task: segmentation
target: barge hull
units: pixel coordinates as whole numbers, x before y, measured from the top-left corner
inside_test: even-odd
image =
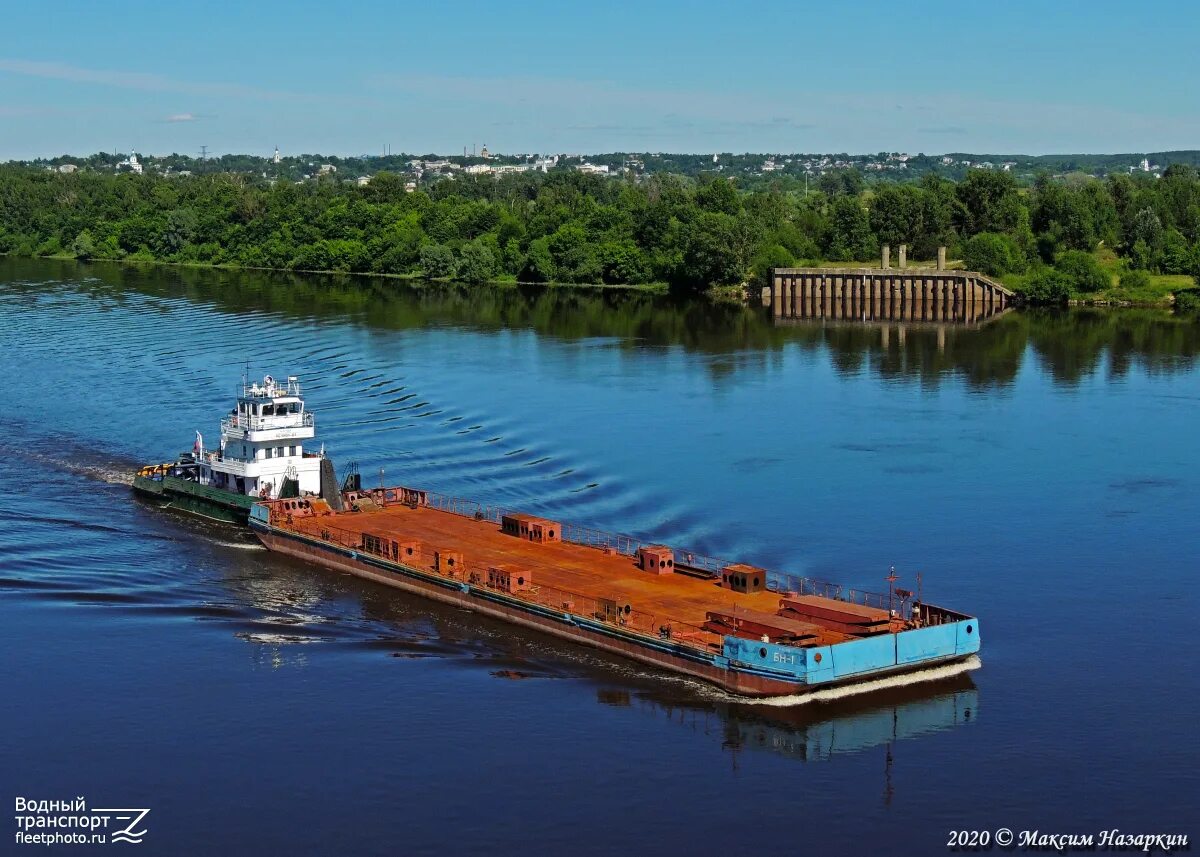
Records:
[[[484,588],[442,578],[358,551],[314,539],[296,532],[273,526],[252,516],[249,525],[266,548],[451,605],[580,644],[589,646],[657,668],[706,682],[735,695],[753,698],[788,696],[922,670],[967,659],[977,648],[962,652],[954,643],[927,657],[904,664],[880,662],[850,674],[814,676],[806,680],[749,663],[733,661],[723,654],[709,653],[667,640],[655,640],[605,623],[509,598]],[[947,626],[952,641],[955,631]]]

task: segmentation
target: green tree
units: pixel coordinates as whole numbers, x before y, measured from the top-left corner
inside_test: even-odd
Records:
[[[1065,275],[1055,269],[1043,268],[1032,275],[1022,286],[1017,289],[1018,294],[1028,303],[1045,305],[1064,304],[1070,298],[1071,290],[1070,283]]]
[[[753,283],[761,287],[769,284],[769,272],[771,268],[790,267],[795,266],[796,260],[788,249],[779,245],[769,245],[759,249],[752,260],[751,266]]]
[[[966,177],[956,188],[956,195],[961,203],[961,232],[969,236],[984,232],[1000,232],[1014,228],[1018,222],[1021,205],[1015,179],[1009,172],[981,169],[969,171]]]
[[[1095,293],[1107,290],[1111,284],[1110,276],[1104,271],[1097,260],[1092,254],[1076,250],[1068,250],[1059,255],[1054,266],[1067,278],[1074,293]]]
[[[497,259],[492,249],[487,242],[481,239],[477,239],[464,245],[459,252],[458,269],[458,277],[474,284],[486,282],[494,278],[497,272]]]
[[[1035,190],[1031,221],[1032,229],[1040,235],[1048,236],[1054,246],[1077,250],[1093,250],[1101,240],[1112,240],[1115,236],[1117,217],[1112,201],[1099,182],[1092,181],[1082,187],[1069,187],[1054,181],[1049,176],[1043,175],[1038,178]]]
[[[1171,228],[1164,234],[1160,266],[1163,273],[1168,274],[1189,274],[1195,269],[1196,261],[1194,251],[1183,234],[1177,229]]]
[[[915,245],[918,239],[925,231],[923,220],[925,209],[924,191],[912,185],[887,184],[877,189],[871,202],[869,224],[879,241],[896,247],[901,244]]]
[[[557,272],[547,237],[541,237],[531,242],[524,264],[518,276],[520,280],[527,282],[543,283],[556,281]]]
[[[419,255],[420,267],[428,278],[446,278],[455,276],[457,266],[454,254],[450,248],[440,244],[427,244],[422,246]]]
[[[840,196],[831,200],[828,229],[825,239],[825,252],[829,259],[846,261],[871,258],[874,254],[876,242],[871,230],[867,212],[856,197]]]
[[[822,192],[831,197],[843,195],[858,197],[865,188],[865,182],[860,172],[856,169],[832,170],[823,172],[817,182],[817,186]]]
[[[647,282],[650,277],[649,263],[644,254],[634,241],[626,239],[618,241],[610,241],[601,245],[598,252],[599,261],[601,266],[603,282],[611,284],[634,284]]]
[[[963,248],[963,260],[969,270],[977,271],[994,276],[1024,271],[1026,266],[1024,256],[1012,237],[1005,234],[985,232],[973,236],[966,241]]]
[[[72,252],[76,258],[86,261],[94,257],[96,252],[95,243],[90,232],[85,229],[79,233],[72,243]]]
[[[568,224],[558,228],[548,239],[548,246],[558,279],[564,282],[579,283],[593,283],[601,281],[602,272],[593,243],[582,226],[578,224]]]
[[[706,211],[731,215],[738,215],[742,209],[741,199],[732,181],[721,178],[715,178],[701,184],[696,193],[696,201],[701,208]]]
[[[1156,264],[1162,249],[1164,238],[1164,230],[1158,214],[1151,208],[1145,208],[1137,212],[1132,224],[1129,239],[1135,248],[1139,243],[1145,247],[1135,252],[1139,260],[1137,267],[1149,269]]]
[[[1177,314],[1184,315],[1195,315],[1200,314],[1200,288],[1192,288],[1176,292],[1174,296],[1174,309]]]
[[[726,214],[705,212],[699,215],[689,227],[681,266],[676,278],[676,282],[689,288],[698,290],[714,285],[734,284],[742,281],[747,261],[743,255],[745,245],[739,233],[738,219]]]

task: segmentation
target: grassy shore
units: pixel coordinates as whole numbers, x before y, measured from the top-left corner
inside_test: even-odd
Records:
[[[1093,254],[1102,269],[1108,276],[1109,286],[1101,291],[1082,293],[1073,297],[1072,302],[1082,304],[1111,304],[1141,306],[1169,306],[1173,304],[1175,295],[1179,292],[1196,288],[1196,279],[1189,275],[1149,274],[1149,282],[1145,285],[1133,289],[1121,284],[1121,276],[1128,270],[1124,262],[1110,248],[1100,248]],[[1019,291],[1032,274],[1008,274],[999,279],[1008,287]]]
[[[1127,269],[1124,262],[1110,248],[1101,248],[1093,254],[1109,278],[1109,287],[1101,291],[1081,294],[1072,299],[1072,303],[1089,304],[1110,304],[1163,307],[1172,305],[1176,294],[1181,291],[1195,289],[1197,285],[1196,279],[1189,275],[1149,274],[1149,284],[1133,289],[1120,285],[1121,276]],[[876,258],[868,261],[822,261],[812,266],[833,269],[861,269],[880,268],[880,260]],[[1007,274],[993,278],[1018,293],[1033,274]],[[908,260],[907,269],[928,270],[935,267],[935,261],[918,261]],[[947,259],[946,270],[965,270],[965,263],[959,259]],[[896,269],[896,257],[893,253],[892,264]]]
[[[1169,307],[1174,303],[1174,296],[1181,291],[1197,289],[1196,279],[1188,275],[1149,274],[1149,284],[1133,289],[1121,285],[1121,276],[1126,270],[1125,263],[1110,249],[1102,248],[1095,253],[1095,257],[1109,277],[1110,286],[1102,291],[1080,294],[1072,298],[1072,303],[1082,304]],[[245,271],[332,276],[394,280],[414,285],[464,282],[453,278],[431,278],[418,273],[396,274],[329,270],[286,269],[192,262],[176,262],[132,258],[80,260],[70,254],[56,254],[46,256],[13,258],[43,258],[68,261],[109,263],[145,267],[156,266],[227,271]],[[501,288],[533,285],[552,288],[626,291],[665,295],[669,290],[668,284],[660,282],[641,284],[567,283],[558,282],[538,283],[520,282],[512,275],[475,284]],[[880,269],[880,259],[846,261],[825,261],[805,260],[797,266],[835,269]],[[722,303],[741,298],[747,293],[744,286],[712,287],[704,295]],[[1005,274],[994,279],[1019,293],[1032,274]],[[929,271],[937,268],[934,260],[909,261],[905,270]],[[964,261],[947,259],[946,270],[964,270]],[[758,288],[750,287],[748,294],[758,294]],[[898,270],[894,256],[892,271]]]

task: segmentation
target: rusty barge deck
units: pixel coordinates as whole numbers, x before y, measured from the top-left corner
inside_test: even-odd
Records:
[[[346,510],[335,511],[316,497],[260,502],[251,512],[251,527],[266,547],[442,601],[707,681],[734,693],[753,696],[785,695],[965,658],[979,649],[978,621],[969,616],[918,602],[902,589],[882,596],[789,576],[541,518],[501,510],[416,489],[399,487],[345,493]]]

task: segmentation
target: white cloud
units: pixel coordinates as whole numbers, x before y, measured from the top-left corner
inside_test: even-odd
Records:
[[[34,61],[0,57],[0,71],[19,75],[151,92],[172,92],[203,96],[234,97],[273,100],[286,100],[291,99],[308,100],[308,96],[285,92],[261,89],[234,83],[192,82],[176,80],[159,74],[85,68],[59,62]]]

